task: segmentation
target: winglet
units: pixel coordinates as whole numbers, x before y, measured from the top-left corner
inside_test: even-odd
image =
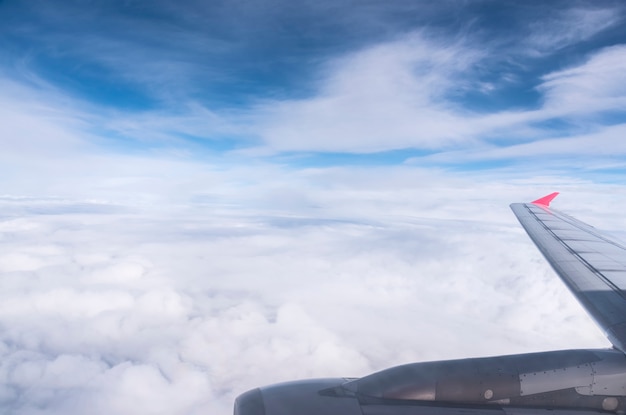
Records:
[[[553,193],[538,199],[530,203],[544,207],[549,207],[550,203],[559,193],[560,192],[553,192]]]

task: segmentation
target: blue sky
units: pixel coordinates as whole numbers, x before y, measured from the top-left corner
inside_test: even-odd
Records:
[[[28,114],[34,104],[39,110],[64,109],[62,118],[71,123],[70,133],[96,150],[150,154],[154,151],[197,157],[228,157],[231,163],[267,162],[290,166],[417,163],[424,166],[472,170],[506,165],[531,170],[554,161],[565,173],[572,164],[593,166],[595,172],[622,167],[624,110],[624,7],[620,1],[570,2],[449,1],[436,3],[412,1],[390,2],[193,2],[38,2],[4,1],[1,5],[2,78],[5,100]],[[9,131],[2,140],[14,140]]]
[[[553,206],[625,239],[626,103],[626,8],[621,1],[209,1],[0,1],[0,412],[15,414],[230,414],[236,395],[259,385],[310,377],[361,376],[401,363],[570,348],[608,347],[608,343],[523,233],[507,205],[561,190]]]

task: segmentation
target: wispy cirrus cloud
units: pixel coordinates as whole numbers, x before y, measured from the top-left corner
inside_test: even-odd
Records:
[[[441,45],[416,34],[395,42],[374,47],[338,60],[327,66],[328,72],[321,81],[315,96],[307,99],[263,103],[257,110],[263,143],[275,151],[331,151],[368,152],[407,147],[440,148],[472,138],[464,134],[467,126],[445,98],[452,88],[461,87],[464,82],[461,74],[480,58],[480,53],[459,45]],[[454,78],[461,82],[450,82]]]
[[[545,95],[545,107],[553,111],[558,111],[571,116],[580,116],[586,113],[592,117],[599,113],[606,112],[623,113],[626,108],[626,79],[625,70],[626,46],[618,45],[603,49],[591,55],[586,61],[581,64],[545,75],[539,89]]]
[[[521,169],[519,173],[544,169],[555,169],[564,172],[576,165],[581,173],[588,175],[595,171],[599,172],[603,169],[612,170],[623,170],[626,166],[622,160],[626,152],[626,146],[622,139],[626,131],[626,125],[621,124],[613,126],[602,127],[592,133],[580,134],[569,137],[560,137],[539,139],[529,142],[503,146],[491,145],[485,145],[475,149],[460,150],[423,157],[411,159],[409,163],[435,163],[466,164],[498,161],[517,169]]]
[[[544,10],[544,16],[539,16],[538,20],[529,24],[530,34],[523,43],[531,49],[531,53],[539,56],[552,53],[556,50],[588,40],[617,24],[623,19],[624,8],[615,5],[606,7],[601,4],[594,7],[581,7],[565,8],[558,12]]]
[[[564,135],[588,133],[592,126],[581,132],[576,119],[582,114],[587,120],[600,117],[602,112],[621,106],[619,66],[621,47],[590,54],[589,62],[563,70],[539,73],[526,85],[537,97],[521,106],[510,104],[486,111],[479,103],[521,93],[514,77],[489,78],[490,67],[506,66],[510,72],[516,49],[498,40],[484,40],[485,34],[458,36],[431,28],[408,33],[401,30],[376,43],[363,45],[358,52],[328,51],[312,57],[312,69],[308,70],[297,98],[279,92],[280,88],[267,87],[266,92],[227,102],[221,92],[209,89],[234,83],[244,73],[223,71],[220,56],[237,60],[231,46],[249,37],[248,28],[227,24],[228,18],[214,29],[204,27],[199,23],[217,19],[228,11],[191,5],[176,12],[164,1],[154,12],[163,19],[150,19],[133,7],[113,8],[104,5],[87,15],[87,19],[71,22],[69,30],[61,31],[64,15],[53,8],[42,7],[39,18],[56,31],[42,39],[32,30],[30,36],[39,38],[46,57],[41,63],[77,60],[83,64],[74,66],[80,85],[91,84],[101,91],[116,85],[110,96],[89,102],[85,109],[85,91],[75,93],[74,115],[87,121],[90,138],[120,149],[157,148],[190,154],[205,149],[219,153],[234,151],[249,156],[303,153],[371,153],[409,149],[441,152],[483,147],[485,142],[513,143],[560,136],[551,125],[562,124]],[[575,44],[614,26],[621,17],[618,7],[575,8],[562,10],[555,18],[534,9],[545,29],[525,39],[531,43],[542,36],[554,45]],[[246,17],[261,16],[255,27],[288,18],[275,11],[264,14],[253,6]],[[84,36],[72,41],[71,27],[84,29],[87,21],[100,22]],[[145,92],[127,100],[131,108],[115,108],[115,102],[138,88]],[[293,43],[281,56],[267,56],[267,64],[293,59]],[[377,25],[360,12],[353,18],[368,22],[371,31]],[[326,7],[313,8],[334,23]],[[578,32],[559,30],[560,26],[580,28]],[[317,39],[322,34],[312,28],[311,37]],[[266,85],[273,85],[278,77],[264,80]],[[612,96],[599,96],[600,91],[611,91]],[[98,68],[107,68],[99,78],[96,74]],[[256,84],[253,76],[244,85]]]
[[[381,45],[337,62],[323,81],[317,94],[309,99],[267,103],[259,109],[262,141],[275,151],[299,151],[372,152],[406,148],[432,149],[444,151],[448,148],[481,146],[485,142],[535,141],[554,137],[555,131],[547,124],[558,122],[571,128],[570,134],[587,133],[593,126],[593,120],[602,118],[604,114],[620,113],[624,99],[621,64],[624,53],[623,47],[608,48],[593,54],[582,64],[545,75],[535,88],[544,96],[540,107],[523,110],[503,110],[490,113],[475,112],[467,102],[459,102],[454,97],[456,91],[471,88],[476,77],[475,66],[491,58],[464,45],[441,48],[418,35],[392,44]],[[581,116],[592,122],[582,129]]]
[[[522,129],[498,138],[486,140],[474,148],[466,148],[423,157],[422,160],[456,163],[473,163],[483,161],[510,161],[521,162],[528,167],[535,165],[533,159],[541,166],[548,158],[553,160],[552,165],[566,166],[572,163],[579,164],[584,159],[592,171],[603,167],[623,169],[620,159],[626,152],[622,138],[626,129],[623,119],[626,103],[626,92],[624,88],[623,62],[626,55],[626,50],[621,46],[614,46],[596,52],[579,65],[545,75],[537,89],[545,96],[541,109],[488,115],[478,121],[502,131],[507,128],[517,128]],[[557,123],[558,127],[550,127],[550,123]],[[419,158],[415,158],[412,162],[418,162]]]

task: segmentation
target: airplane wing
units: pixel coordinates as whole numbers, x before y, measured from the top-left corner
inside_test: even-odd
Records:
[[[601,233],[591,226],[549,207],[550,203],[558,193],[554,193],[531,203],[513,203],[510,207],[530,237],[559,276],[597,323],[602,328],[613,345],[622,352],[626,352],[626,246]]]

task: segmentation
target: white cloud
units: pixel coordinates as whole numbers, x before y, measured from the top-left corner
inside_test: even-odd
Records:
[[[495,58],[487,51],[479,52],[468,43],[443,45],[415,34],[396,41],[376,46],[347,56],[327,65],[327,74],[320,80],[317,94],[307,99],[266,102],[256,109],[255,121],[267,152],[336,152],[363,153],[410,148],[439,150],[444,153],[462,148],[479,148],[486,142],[500,142],[539,141],[556,136],[554,130],[541,124],[555,121],[568,124],[569,128],[562,128],[565,137],[577,142],[577,136],[601,127],[606,114],[619,113],[626,104],[624,86],[624,47],[616,46],[597,51],[579,65],[544,75],[537,89],[543,96],[540,107],[526,110],[504,110],[481,114],[454,100],[455,91],[482,89],[481,84],[476,81],[478,68]],[[498,50],[492,46],[491,54]]]
[[[550,169],[563,172],[576,165],[580,171],[591,172],[607,169],[624,168],[626,164],[621,160],[626,153],[626,144],[623,139],[626,129],[626,123],[602,128],[592,133],[538,140],[526,143],[497,146],[486,146],[472,149],[452,151],[422,158],[412,159],[410,163],[468,163],[482,161],[513,161],[517,163],[511,169],[512,174],[516,168],[521,176],[530,171],[546,170]]]
[[[185,175],[203,175],[212,185],[223,180],[220,170],[226,165],[245,164],[254,156],[290,152],[334,152],[363,153],[411,148],[438,150],[444,153],[431,159],[455,159],[458,154],[489,155],[550,147],[558,135],[541,123],[564,122],[570,125],[561,138],[568,140],[568,151],[577,152],[570,144],[581,143],[580,152],[586,148],[584,134],[601,129],[603,116],[620,111],[626,103],[623,75],[624,47],[617,46],[597,51],[579,65],[545,75],[537,89],[544,97],[542,107],[529,110],[507,110],[477,114],[454,100],[455,90],[482,90],[484,85],[477,81],[476,71],[493,59],[497,48],[492,45],[479,51],[467,41],[446,44],[428,38],[423,34],[412,34],[394,41],[370,47],[329,62],[320,76],[317,92],[309,99],[266,101],[247,111],[219,112],[190,101],[181,102],[177,111],[156,110],[139,113],[120,113],[68,98],[43,81],[37,81],[38,90],[4,79],[1,86],[6,87],[0,100],[0,119],[7,128],[7,134],[3,136],[4,150],[0,157],[6,191],[28,194],[30,189],[48,187],[47,194],[65,196],[75,183],[91,177],[97,190],[131,188],[142,182],[145,189],[158,188],[169,182],[173,187],[187,186]],[[145,146],[142,154],[123,157],[113,151],[103,155],[102,148],[118,146],[132,148],[136,145]],[[222,157],[225,151],[208,152],[193,140],[206,141],[227,148],[241,148]],[[180,182],[162,176],[165,164],[181,178]],[[485,148],[486,142],[506,143],[505,150]],[[508,144],[543,140],[547,143],[527,147]],[[144,203],[151,203],[148,192],[133,196]],[[62,187],[51,180],[63,174],[68,180]],[[113,141],[110,134],[126,137],[124,143]],[[259,139],[259,147],[251,149],[251,136]],[[202,158],[205,165],[188,163]],[[25,170],[32,172],[28,177],[20,173]],[[272,170],[273,166],[265,165],[262,169]]]
[[[481,54],[462,45],[445,45],[426,40],[423,36],[415,34],[398,41],[376,46],[343,58],[328,66],[328,76],[322,80],[318,94],[310,99],[279,102],[266,102],[258,110],[260,133],[267,146],[276,151],[332,151],[369,152],[408,147],[439,148],[458,143],[465,143],[472,138],[467,132],[467,123],[449,106],[444,97],[452,88],[463,88],[463,72],[479,59]]]
[[[269,173],[240,195],[237,209],[224,209],[219,198],[196,205],[136,208],[125,213],[73,212],[77,200],[57,200],[54,214],[28,213],[29,204],[46,202],[13,198],[9,203],[22,205],[22,215],[0,219],[0,251],[30,265],[3,268],[0,295],[0,385],[0,406],[15,413],[181,413],[230,414],[233,397],[251,387],[279,381],[318,376],[358,376],[392,365],[411,361],[575,347],[605,346],[607,342],[545,263],[509,213],[507,203],[536,195],[555,179],[505,184],[475,177],[461,178],[404,167],[373,170],[341,168]],[[315,206],[267,206],[257,203],[273,186],[272,181],[287,189],[300,190]],[[584,219],[603,218],[602,225],[616,227],[615,204],[597,203]],[[613,200],[618,193],[570,182],[587,199]],[[71,209],[62,213],[64,202]]]
[[[42,93],[34,87],[28,86],[10,80],[0,74],[0,120],[3,126],[3,133],[0,137],[0,143],[3,149],[2,158],[7,160],[8,156],[25,155],[33,155],[55,157],[68,151],[85,150],[86,140],[82,139],[75,133],[85,126],[86,113],[81,113],[75,109],[80,105],[75,101],[68,99],[48,85],[46,93]]]
[[[580,65],[546,75],[543,82],[539,88],[545,95],[546,102],[545,107],[553,111],[557,111],[571,116],[583,113],[593,114],[599,111],[622,111],[626,106],[626,47],[621,45],[604,49],[594,54],[585,62]]]
[[[559,49],[590,39],[595,35],[615,25],[620,21],[622,12],[620,8],[572,8],[556,13],[552,10],[544,12],[549,16],[542,16],[536,21],[530,24],[531,33],[525,42],[532,50],[533,54],[541,55],[551,53]]]

